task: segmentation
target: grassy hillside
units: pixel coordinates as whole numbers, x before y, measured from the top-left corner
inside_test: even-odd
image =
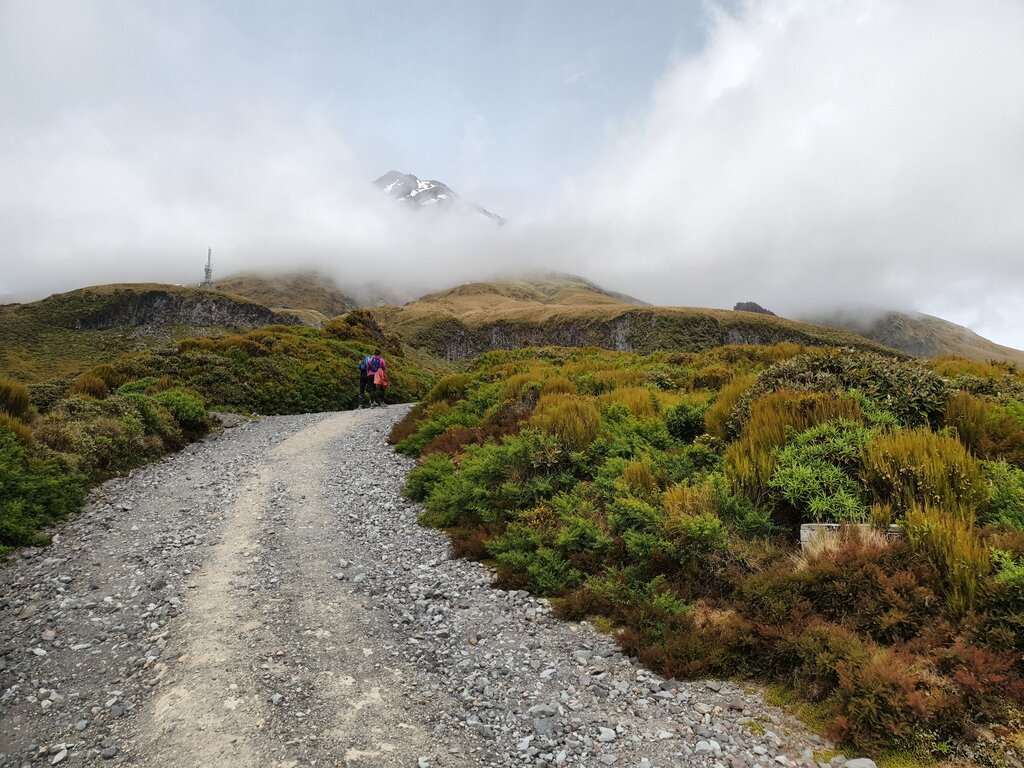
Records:
[[[595,346],[622,351],[653,352],[659,350],[698,351],[727,344],[768,344],[783,343],[842,346],[887,352],[885,346],[849,332],[755,313],[693,308],[638,307],[577,278],[549,278],[545,279],[466,284],[450,290],[428,295],[408,304],[374,309],[375,315],[384,328],[400,335],[409,344],[422,347],[447,360],[464,360],[493,349],[512,349],[538,345]]]
[[[1014,765],[1024,757],[1024,409],[1024,377],[961,360],[948,380],[920,363],[865,352],[778,345],[642,355],[587,349],[548,348],[486,353],[462,373],[443,379],[390,437],[398,450],[422,457],[404,492],[425,505],[422,521],[450,532],[456,553],[489,561],[497,568],[499,585],[550,596],[562,618],[589,618],[615,630],[622,646],[668,677],[742,677],[783,685],[836,739],[877,755],[896,748],[919,760]],[[863,523],[801,551],[795,535],[804,522]],[[900,524],[905,537],[886,538],[891,522]]]
[[[123,353],[141,349],[165,347],[188,336],[221,334],[240,329],[250,329],[273,323],[298,323],[297,319],[276,312],[250,299],[211,291],[158,284],[119,284],[85,288],[52,296],[34,303],[0,305],[0,375],[33,383],[75,376],[94,364],[115,360]]]
[[[965,327],[937,317],[916,313],[889,312],[878,315],[867,317],[846,313],[825,316],[814,321],[830,326],[846,329],[890,347],[918,357],[927,359],[948,356],[958,356],[977,361],[1001,360],[1024,365],[1024,351],[996,344]]]
[[[344,292],[330,276],[314,272],[295,272],[274,274],[243,273],[216,281],[216,289],[245,297],[270,307],[303,310],[311,310],[328,319],[342,314],[359,306],[359,302]]]

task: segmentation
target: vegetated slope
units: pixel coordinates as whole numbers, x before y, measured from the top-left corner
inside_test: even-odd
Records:
[[[446,360],[464,360],[486,351],[542,345],[573,346],[596,346],[622,351],[651,352],[659,350],[697,351],[727,344],[771,344],[783,342],[802,344],[843,346],[892,352],[882,345],[847,331],[754,313],[714,309],[638,306],[577,277],[552,276],[544,278],[473,283],[425,296],[406,305],[377,308],[374,313],[384,328],[401,335],[406,344],[423,347]]]
[[[36,302],[0,306],[0,374],[28,382],[39,382],[76,375],[92,365],[113,360],[127,351],[164,346],[187,336],[218,334],[233,330],[250,329],[274,323],[298,324],[300,319],[273,310],[253,300],[214,291],[159,284],[116,284],[90,287],[54,295]]]
[[[1003,360],[1024,366],[1024,351],[1000,345],[981,336],[968,328],[937,317],[925,314],[892,311],[868,315],[841,312],[808,319],[820,324],[849,330],[888,346],[918,357],[929,359],[950,355],[959,356],[978,361]]]
[[[389,363],[388,403],[419,400],[448,367],[414,350],[403,349],[397,340],[382,333],[367,312],[356,311],[335,319],[322,328],[274,325],[240,334],[185,339],[168,348],[125,355],[87,370],[72,381],[55,381],[29,386],[0,377],[0,548],[40,542],[39,528],[78,508],[85,486],[154,459],[184,444],[207,429],[206,407],[247,413],[280,414],[344,410],[357,405],[359,359],[381,346]]]
[[[1024,378],[1005,368],[960,361],[948,380],[923,363],[858,351],[776,345],[642,356],[601,350],[548,348],[486,353],[464,372],[444,378],[390,436],[399,451],[422,457],[405,487],[408,497],[425,502],[423,522],[449,531],[458,554],[495,561],[499,585],[554,597],[558,614],[573,621],[592,616],[618,629],[618,642],[666,677],[746,677],[780,684],[809,703],[834,737],[879,754],[895,747],[919,759],[1006,765],[1024,758],[1019,728],[1024,700]],[[801,551],[796,535],[800,523],[871,523],[868,530],[853,529]],[[906,538],[888,539],[889,523],[899,523]]]
[[[330,276],[316,272],[268,273],[246,272],[215,281],[217,290],[246,297],[269,307],[312,310],[329,319],[342,314],[359,306],[359,301],[343,291]]]

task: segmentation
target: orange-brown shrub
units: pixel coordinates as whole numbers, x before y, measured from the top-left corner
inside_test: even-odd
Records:
[[[965,375],[989,378],[1003,376],[1010,372],[1010,368],[1004,364],[998,364],[991,362],[982,362],[971,360],[956,356],[944,356],[934,360],[929,365],[935,372],[944,377],[951,378]]]
[[[945,424],[954,429],[962,442],[977,456],[991,460],[1002,460],[1024,467],[1024,425],[1007,409],[981,399],[967,392],[959,391],[951,396],[947,404],[945,415]]]
[[[426,410],[424,404],[417,404],[399,421],[395,424],[390,433],[387,440],[388,444],[395,445],[401,442],[417,431],[419,421],[424,415]]]
[[[629,462],[623,472],[621,478],[622,483],[636,496],[647,501],[652,501],[656,499],[659,493],[659,484],[654,472],[652,463],[649,456]]]
[[[556,377],[547,380],[542,385],[540,391],[541,396],[549,394],[577,394],[577,388],[568,378],[562,377]]]
[[[979,537],[974,525],[974,515],[955,506],[949,511],[930,505],[913,508],[908,514],[904,527],[912,546],[930,561],[943,580],[947,613],[958,618],[973,608],[981,585],[991,570],[989,549]]]
[[[473,528],[471,529],[453,529],[448,532],[451,540],[452,557],[457,558],[462,558],[474,560],[481,560],[487,555],[486,545],[490,537],[486,530],[481,528]]]
[[[454,455],[462,452],[466,445],[482,445],[491,440],[498,440],[504,436],[519,433],[519,425],[514,423],[501,425],[487,424],[476,427],[454,427],[450,428],[436,437],[421,450],[420,455],[425,456],[439,452]]]

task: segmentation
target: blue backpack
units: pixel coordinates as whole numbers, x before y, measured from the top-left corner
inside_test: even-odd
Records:
[[[367,358],[367,369],[369,373],[375,373],[381,367],[382,359],[376,355],[371,357]]]
[[[361,374],[365,374],[367,371],[367,366],[369,358],[368,357],[360,360],[359,365],[359,370]]]

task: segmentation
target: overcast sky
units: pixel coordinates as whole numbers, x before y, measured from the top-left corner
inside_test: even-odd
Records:
[[[245,268],[317,266],[345,281],[386,280],[425,289],[505,270],[555,267],[658,303],[726,307],[752,299],[787,315],[858,305],[922,309],[961,322],[995,340],[1024,349],[1024,4],[1017,0],[767,0],[756,2],[477,0],[473,2],[156,2],[0,0],[0,293],[33,297],[97,282],[152,280],[196,283],[210,245],[218,276]],[[510,219],[501,229],[466,219],[407,215],[369,184],[391,168],[445,181],[464,197]]]

